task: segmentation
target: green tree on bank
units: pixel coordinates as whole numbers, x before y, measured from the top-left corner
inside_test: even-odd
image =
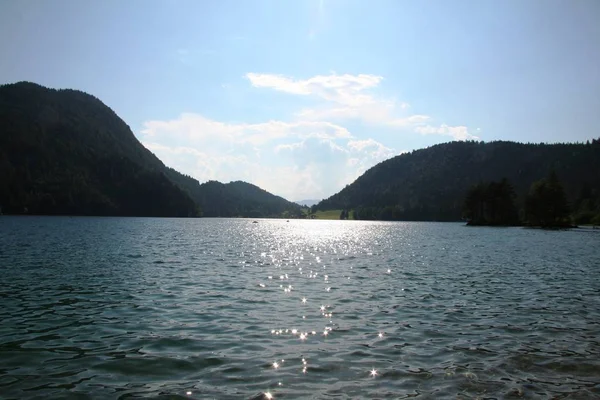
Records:
[[[520,224],[518,210],[515,204],[516,194],[514,188],[505,178],[499,182],[479,183],[471,188],[466,194],[463,209],[463,215],[468,221],[468,225],[507,226]],[[524,203],[524,220],[526,225],[547,228],[571,226],[571,218],[569,205],[565,191],[554,170],[551,170],[547,178],[534,182],[531,186]],[[584,186],[579,197],[577,208],[578,212],[573,215],[593,223],[598,219],[595,210],[596,201],[591,191]]]
[[[575,224],[582,225],[591,224],[596,226],[600,225],[600,194],[598,190],[594,190],[588,183],[585,183],[580,190],[579,194],[573,204],[572,211],[572,219]]]
[[[507,226],[519,224],[518,211],[515,202],[516,194],[513,186],[504,178],[500,182],[480,183],[472,187],[467,193],[464,204],[463,213],[464,217],[468,220],[468,225],[480,225]]]
[[[486,143],[473,141],[444,143],[402,154],[377,164],[339,192],[316,205],[315,209],[320,211],[337,210],[336,220],[341,209],[356,210],[355,218],[363,220],[376,219],[386,219],[408,221],[461,221],[465,195],[470,188],[479,182],[498,181],[505,176],[514,187],[517,196],[515,200],[520,212],[519,216],[524,220],[524,203],[532,183],[548,175],[548,171],[554,166],[563,184],[570,205],[575,215],[578,209],[576,202],[582,187],[586,183],[590,186],[594,199],[600,203],[600,137],[585,143],[520,143],[500,141]]]
[[[571,226],[569,212],[569,207],[564,189],[554,170],[552,170],[547,178],[533,183],[527,196],[525,203],[525,215],[528,226],[538,226],[547,228],[552,227],[564,227]]]

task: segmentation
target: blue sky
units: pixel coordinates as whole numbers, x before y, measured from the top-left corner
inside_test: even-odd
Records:
[[[0,84],[25,80],[56,88],[76,88],[95,95],[120,114],[142,143],[166,163],[200,180],[245,180],[292,200],[329,197],[378,162],[401,153],[446,141],[467,139],[560,142],[583,141],[600,136],[600,7],[598,0],[412,1],[390,0],[271,0],[188,1],[178,0],[28,1],[7,0],[0,2]]]

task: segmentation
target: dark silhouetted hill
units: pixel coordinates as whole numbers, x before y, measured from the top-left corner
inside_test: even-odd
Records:
[[[320,210],[345,209],[354,211],[354,217],[361,219],[444,221],[456,221],[461,220],[466,193],[474,185],[507,179],[515,189],[516,202],[522,210],[525,198],[533,183],[547,176],[553,168],[564,187],[571,209],[576,213],[585,202],[587,208],[595,210],[600,206],[600,139],[583,144],[570,143],[562,144],[526,144],[503,141],[486,143],[482,142],[453,142],[442,144],[400,155],[376,165],[338,193],[324,200],[313,208]]]
[[[53,90],[28,82],[0,86],[0,208],[4,214],[154,216],[182,217],[199,215],[228,217],[233,216],[263,217],[270,216],[296,216],[300,207],[250,184],[235,181],[226,185],[216,182],[210,182],[200,185],[198,181],[167,167],[138,141],[126,123],[107,106],[93,96],[76,90]]]
[[[192,216],[198,214],[194,200],[166,177],[164,164],[139,142],[126,124],[108,107],[91,95],[75,90],[53,90],[28,82],[0,86],[0,205],[4,213],[21,214],[155,216]]]
[[[299,205],[307,207],[311,207],[314,205],[318,204],[320,200],[314,199],[307,199],[303,200],[295,201],[295,203],[299,204]]]
[[[280,217],[293,218],[302,216],[301,207],[278,196],[272,194],[254,185],[245,182],[239,181],[232,182],[225,184],[215,181],[210,181],[200,185],[198,191],[198,196],[194,197],[198,202],[202,208],[204,216],[213,217]]]

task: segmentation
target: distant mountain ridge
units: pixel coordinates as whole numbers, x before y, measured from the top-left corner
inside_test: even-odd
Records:
[[[202,215],[211,216],[285,216],[296,215],[301,207],[248,183],[234,182],[225,185],[217,182],[208,182],[203,184],[166,166],[139,142],[127,124],[111,109],[95,97],[81,91],[66,89],[49,89],[30,81],[0,86],[0,209],[6,214],[153,216],[185,217]]]
[[[246,182],[240,181],[236,181],[225,184],[215,181],[209,181],[200,185],[197,196],[193,196],[198,203],[202,208],[204,217],[249,217],[253,218],[264,217],[276,217],[280,216],[288,218],[300,217],[302,214],[301,207],[296,204],[292,203],[281,197],[272,194],[256,186]]]
[[[238,181],[225,184],[213,181],[200,184],[197,180],[166,166],[138,141],[127,124],[111,109],[94,96],[75,90],[54,90],[27,81],[0,86],[0,210],[6,214],[159,216],[180,217],[198,216],[231,217],[302,217],[301,206],[269,193],[251,184]],[[510,142],[450,142],[403,154],[376,165],[343,190],[313,206],[313,210],[352,210],[351,216],[361,219],[423,220],[453,221],[461,219],[465,194],[472,185],[507,178],[514,187],[520,204],[534,181],[545,177],[552,168],[564,185],[568,200],[572,206],[590,213],[600,213],[600,139],[586,143],[546,144],[526,144]]]
[[[320,201],[321,200],[313,199],[307,199],[303,200],[295,201],[295,203],[300,205],[302,206],[311,207],[314,205],[318,204]]]
[[[532,183],[547,176],[550,170],[554,169],[564,186],[570,205],[577,207],[581,201],[586,200],[589,207],[596,209],[600,206],[600,140],[595,139],[588,143],[544,144],[526,144],[504,141],[486,143],[470,141],[445,143],[403,154],[377,164],[338,193],[322,201],[313,208],[320,210],[346,209],[354,211],[354,215],[360,219],[413,220],[432,221],[461,221],[463,204],[467,190],[472,186],[481,182],[499,181],[506,177],[514,187],[517,195],[518,204],[522,205]],[[580,197],[586,192],[585,199]]]

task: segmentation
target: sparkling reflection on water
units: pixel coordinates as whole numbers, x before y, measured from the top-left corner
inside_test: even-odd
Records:
[[[198,220],[110,218],[0,217],[0,397],[5,398],[249,398],[263,392],[278,398],[597,398],[600,394],[600,238],[595,232],[470,228],[457,224],[338,221],[233,220],[209,219]]]

